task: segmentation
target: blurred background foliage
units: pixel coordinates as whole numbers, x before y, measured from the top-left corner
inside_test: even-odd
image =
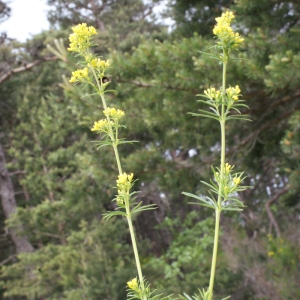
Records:
[[[12,182],[16,213],[9,213],[3,208],[0,212],[0,227],[1,299],[17,300],[22,299],[35,300],[126,299],[125,283],[136,275],[126,221],[117,218],[104,223],[101,214],[113,209],[114,188],[117,170],[112,151],[108,148],[97,151],[91,141],[99,138],[89,131],[94,121],[102,117],[102,102],[80,86],[69,85],[70,72],[76,68],[76,60],[68,53],[64,60],[56,59],[47,49],[47,44],[54,46],[54,39],[62,39],[66,48],[72,25],[83,22],[98,28],[96,52],[112,62],[110,73],[111,87],[120,93],[108,96],[109,105],[125,110],[127,127],[122,136],[140,143],[120,147],[124,170],[135,174],[138,197],[146,204],[157,204],[157,210],[141,214],[134,221],[145,275],[153,287],[165,293],[195,293],[199,287],[208,285],[214,222],[210,211],[189,204],[182,191],[203,194],[206,189],[199,181],[211,177],[211,165],[217,166],[219,153],[219,125],[207,119],[194,118],[187,114],[201,108],[195,95],[212,86],[218,88],[221,83],[221,65],[198,51],[213,52],[212,30],[217,16],[225,9],[231,9],[237,16],[236,29],[246,38],[243,46],[229,66],[227,83],[233,86],[238,84],[249,107],[250,122],[229,122],[227,129],[227,161],[235,165],[236,171],[245,171],[250,188],[239,195],[247,207],[242,213],[225,213],[222,218],[222,233],[215,290],[216,299],[229,295],[235,300],[299,299],[300,253],[300,200],[299,196],[300,150],[300,91],[299,87],[300,51],[300,1],[259,0],[169,1],[161,17],[155,16],[154,9],[163,4],[158,0],[149,1],[133,0],[91,1],[47,0],[52,9],[48,17],[53,28],[21,44],[2,33],[0,40],[0,105],[1,147],[7,162],[1,161],[1,191],[8,177]],[[9,1],[0,1],[0,22],[10,16]],[[15,242],[12,233],[28,245],[26,249]],[[171,18],[173,26],[162,25],[162,18]],[[7,201],[2,197],[2,208]]]

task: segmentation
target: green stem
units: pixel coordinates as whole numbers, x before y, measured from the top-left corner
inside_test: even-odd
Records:
[[[119,174],[119,175],[123,174],[121,165],[118,151],[116,143],[116,139],[114,137],[109,115],[106,115],[108,122],[109,134],[111,138],[113,143],[113,147],[118,168]],[[91,68],[96,82],[97,82],[97,85],[99,92],[102,90],[102,82],[99,83],[98,77],[96,75],[94,68]],[[106,112],[107,109],[107,105],[103,93],[100,93],[100,96],[102,101],[103,107]]]
[[[129,203],[129,199],[127,202],[126,209],[127,219],[130,232],[135,259],[138,275],[142,290],[144,290],[144,284],[141,266],[138,252],[136,240],[132,222],[130,208]],[[112,139],[115,156],[118,168],[119,174],[119,175],[123,174],[119,155],[117,147],[117,142],[114,136],[109,116],[107,115],[109,131]],[[92,67],[92,71],[98,87],[98,90],[101,91],[102,87],[102,81],[100,85],[94,69]],[[107,110],[107,107],[104,95],[102,93],[100,94],[104,110]],[[142,300],[147,300],[146,298]]]
[[[222,197],[221,196],[223,187],[224,179],[225,154],[226,145],[225,132],[225,104],[226,78],[227,54],[223,50],[224,58],[223,65],[222,88],[222,107],[220,123],[221,131],[221,162],[219,187],[218,202],[218,209],[215,210],[216,217],[215,222],[215,227],[214,242],[212,262],[211,268],[210,281],[208,291],[208,300],[213,300],[213,293],[215,276],[217,259],[218,250],[219,232],[220,227],[221,205],[221,201]]]
[[[134,230],[133,228],[131,216],[129,212],[131,211],[127,212],[127,219],[129,227],[132,243],[135,259],[138,275],[142,290],[144,290],[144,283],[141,266],[138,251],[135,236]]]
[[[98,78],[95,71],[93,67],[91,67],[95,80],[97,84],[98,90],[98,94],[99,92],[102,101],[103,107],[106,112],[107,108],[107,107],[104,95],[102,91],[102,80],[100,80],[100,84]],[[113,142],[115,142],[115,140],[111,124],[109,115],[107,113],[106,117],[108,121],[108,125],[109,131],[110,136]]]
[[[209,287],[208,292],[208,300],[211,300],[213,296],[214,281],[215,275],[217,258],[218,246],[219,234],[220,216],[221,212],[220,210],[216,210],[215,229],[214,240],[214,244],[212,261],[211,270]]]
[[[113,145],[113,147],[114,151],[117,164],[119,173],[119,175],[123,174],[120,160],[118,150],[116,145]]]

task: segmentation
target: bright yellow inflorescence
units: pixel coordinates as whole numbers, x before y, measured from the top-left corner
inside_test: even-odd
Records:
[[[107,109],[103,111],[103,112],[105,116],[109,116],[113,118],[114,119],[118,119],[122,118],[125,114],[126,113],[122,110],[108,107]]]
[[[91,45],[91,37],[97,34],[96,29],[92,26],[88,27],[86,23],[82,23],[72,28],[72,29],[74,33],[70,35],[69,39],[70,43],[70,48],[69,46],[68,51],[73,52],[84,53]]]
[[[225,170],[224,170],[226,174],[229,174],[232,170],[233,168],[234,167],[229,164],[227,162],[225,165]]]
[[[119,175],[117,180],[115,181],[117,182],[118,194],[116,197],[117,203],[120,204],[126,204],[124,203],[128,201],[128,196],[131,188],[133,184],[132,179],[133,181],[133,173],[130,174],[124,173],[120,175]]]
[[[92,129],[91,127],[91,131],[104,131],[104,133],[107,129],[108,125],[108,121],[105,119],[101,119],[101,120],[94,122],[94,125]]]
[[[110,64],[109,61],[110,60],[105,61],[100,59],[101,58],[93,58],[93,60],[92,58],[88,64],[88,66],[94,67],[95,68],[104,69],[108,68]]]
[[[107,109],[103,111],[103,112],[106,117],[110,117],[114,120],[110,121],[110,125],[116,125],[119,119],[123,117],[125,114],[126,113],[122,110],[108,107]],[[98,131],[107,132],[109,123],[107,119],[101,119],[101,120],[94,122],[94,124],[92,128],[91,127],[91,131]]]
[[[239,185],[241,181],[240,177],[234,177],[233,180],[234,185],[237,185],[235,186]]]
[[[215,89],[216,88],[210,88],[206,90],[205,89],[204,94],[207,96],[211,99],[213,100],[217,100],[217,101],[221,99],[221,93],[220,91]]]
[[[213,33],[220,39],[222,46],[224,46],[228,48],[238,48],[240,45],[244,40],[242,37],[240,37],[239,33],[234,33],[233,29],[230,26],[231,22],[234,18],[234,14],[231,12],[227,11],[221,15],[221,17],[216,18],[217,23],[213,29]]]
[[[85,81],[88,77],[88,68],[83,68],[85,69],[80,69],[73,72],[72,71],[72,76],[70,80],[68,81],[72,82]]]
[[[226,89],[226,91],[228,98],[232,98],[235,102],[236,101],[240,98],[238,98],[240,95],[241,90],[240,89],[238,85],[235,86],[237,87],[230,87]]]
[[[128,287],[131,289],[136,290],[138,289],[138,285],[137,280],[136,278],[132,279],[131,281],[127,282]]]
[[[96,29],[92,26],[88,26],[85,22],[72,28],[73,32],[69,37],[70,45],[67,51],[76,52],[84,58],[87,68],[73,72],[70,82],[82,82],[93,83],[93,76],[95,81],[96,81],[101,91],[104,92],[105,88],[108,84],[108,83],[104,85],[102,79],[105,75],[105,71],[107,70],[110,65],[109,60],[103,60],[95,55],[91,53],[90,48],[93,44],[93,38],[97,33]],[[99,80],[101,84],[101,88],[99,85]],[[82,80],[86,78],[90,80]],[[88,70],[91,72],[88,75]]]
[[[133,173],[130,174],[124,173],[120,175],[119,174],[117,181],[116,179],[117,185],[117,186],[120,190],[125,185],[129,185],[129,184],[131,185],[133,177]]]

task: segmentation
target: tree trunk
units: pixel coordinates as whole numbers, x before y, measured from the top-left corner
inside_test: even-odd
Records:
[[[16,212],[17,205],[16,204],[12,182],[8,171],[6,165],[5,157],[1,144],[0,146],[0,193],[3,210],[6,219],[10,218],[10,215]],[[15,245],[17,253],[26,252],[33,252],[34,248],[28,240],[26,236],[21,236],[17,235],[13,229],[10,229],[9,232],[12,239]]]

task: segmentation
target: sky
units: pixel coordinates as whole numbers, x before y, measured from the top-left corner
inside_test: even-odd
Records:
[[[19,41],[24,42],[28,39],[33,35],[40,33],[41,31],[49,29],[50,26],[47,20],[47,11],[49,8],[46,4],[46,0],[8,0],[8,4],[11,9],[11,17],[6,21],[0,24],[0,32],[7,32],[8,37],[17,39]],[[168,1],[164,0],[161,4],[154,9],[155,13],[159,15],[163,10],[167,2]],[[164,19],[163,22],[165,25],[172,26],[173,22],[169,19]]]
[[[11,17],[6,21],[0,24],[0,32],[6,32],[10,38],[14,38],[22,42],[31,37],[31,35],[37,34],[44,30],[49,29],[49,24],[47,20],[47,5],[45,4],[46,0],[10,0],[8,4],[11,8]]]

